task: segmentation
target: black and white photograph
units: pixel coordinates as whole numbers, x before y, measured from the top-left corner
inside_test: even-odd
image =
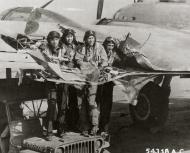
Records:
[[[0,153],[190,153],[190,0],[0,0]]]

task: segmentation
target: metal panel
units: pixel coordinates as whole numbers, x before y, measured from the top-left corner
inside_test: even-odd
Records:
[[[89,139],[91,140],[85,140],[76,142],[68,143],[62,146],[59,146],[55,148],[49,148],[50,150],[54,150],[55,152],[56,153],[62,153],[60,152],[65,153],[95,153],[95,144],[96,138],[95,140]],[[34,141],[36,140],[30,140],[26,142],[25,140],[24,144],[24,148],[34,150],[34,151],[45,152],[49,149],[47,147],[48,143],[50,146],[51,142],[47,142],[46,145],[44,141],[40,146],[39,141],[37,142]]]

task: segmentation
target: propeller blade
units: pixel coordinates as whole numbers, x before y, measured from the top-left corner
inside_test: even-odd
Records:
[[[37,20],[41,18],[41,14],[38,8],[36,8],[32,10],[30,14],[26,24],[25,31],[24,31],[26,35],[33,33],[37,31],[39,27],[39,24]]]
[[[39,23],[38,22],[33,20],[34,21],[31,20],[26,23],[25,31],[24,31],[26,35],[32,34],[33,33],[37,31],[39,27]]]
[[[100,19],[102,15],[103,8],[104,0],[98,0],[97,14],[97,19]]]
[[[48,6],[48,5],[54,1],[55,0],[50,0],[50,1],[41,6],[40,8],[44,8]]]
[[[41,9],[38,8],[36,8],[32,10],[29,16],[28,21],[35,20],[37,20],[41,18],[41,14],[39,10]]]

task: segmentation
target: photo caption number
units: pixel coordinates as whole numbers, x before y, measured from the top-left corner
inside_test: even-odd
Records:
[[[152,148],[146,148],[146,153],[183,153],[184,151],[184,149],[178,149],[180,150],[172,149],[167,149],[169,148],[164,149]]]

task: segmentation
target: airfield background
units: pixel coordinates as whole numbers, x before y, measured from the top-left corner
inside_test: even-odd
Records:
[[[98,0],[53,0],[55,1],[46,8],[56,12],[57,12],[74,20],[84,24],[90,24],[95,23],[96,17],[96,12]],[[175,98],[190,98],[190,79],[180,79],[175,77],[172,81],[172,92],[170,97]],[[0,12],[1,12],[9,8],[21,6],[30,6],[39,7],[49,0],[0,0]],[[104,8],[102,17],[112,17],[115,12],[119,9],[134,2],[134,0],[105,0]],[[159,0],[143,0],[146,2],[154,2]],[[189,4],[190,6],[190,1],[186,0]]]

